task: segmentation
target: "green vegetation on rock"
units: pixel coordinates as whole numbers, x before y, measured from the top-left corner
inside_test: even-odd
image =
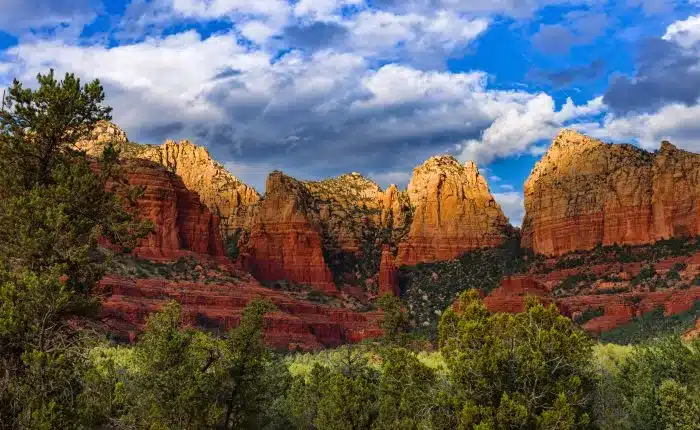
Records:
[[[525,271],[531,264],[535,264],[539,259],[520,247],[520,236],[518,231],[511,231],[503,244],[498,247],[477,249],[466,253],[454,260],[420,264],[415,266],[405,266],[400,268],[399,278],[402,300],[406,303],[414,329],[428,333],[432,337],[436,335],[437,323],[443,310],[447,308],[461,292],[470,289],[475,289],[487,294],[499,285],[501,277]]]

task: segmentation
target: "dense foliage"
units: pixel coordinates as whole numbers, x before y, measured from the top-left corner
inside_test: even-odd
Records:
[[[653,310],[633,319],[629,324],[625,324],[610,331],[601,333],[600,338],[602,341],[623,344],[637,344],[672,335],[678,336],[686,331],[694,325],[696,320],[700,317],[700,301],[696,301],[692,307],[688,310],[674,315],[664,315],[664,309],[662,305]]]
[[[457,297],[462,292],[468,289],[475,289],[487,293],[498,286],[502,276],[522,272],[539,259],[520,247],[520,236],[517,230],[507,232],[507,238],[501,246],[493,248],[484,248],[471,251],[454,260],[419,264],[415,266],[405,266],[400,268],[399,279],[401,290],[401,297],[408,307],[412,326],[434,338],[437,332],[437,326],[440,315]]]
[[[100,105],[105,96],[98,80],[83,86],[77,78],[68,73],[62,81],[56,81],[53,72],[38,76],[39,89],[30,89],[15,81],[4,101],[5,108],[0,114],[0,262],[0,406],[0,427],[63,428],[76,417],[78,399],[75,394],[82,386],[83,356],[86,346],[92,341],[78,319],[96,309],[90,290],[104,274],[104,262],[97,246],[101,236],[116,245],[131,248],[136,239],[147,233],[149,226],[136,220],[128,210],[140,190],[130,190],[120,176],[116,150],[109,144],[99,160],[89,160],[85,154],[74,149],[76,142],[87,137],[98,121],[108,119],[111,109]]]

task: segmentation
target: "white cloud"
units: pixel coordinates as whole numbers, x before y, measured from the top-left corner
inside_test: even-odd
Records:
[[[489,21],[483,18],[468,18],[447,10],[440,10],[436,12],[399,14],[387,11],[368,9],[354,15],[343,23],[350,31],[350,39],[346,48],[367,57],[390,58],[399,58],[414,64],[423,64],[434,65],[444,62],[445,58],[455,51],[466,47],[487,29]]]
[[[171,0],[171,6],[173,11],[187,17],[202,18],[218,18],[230,16],[237,14],[244,14],[268,16],[284,16],[290,12],[290,7],[287,1],[283,0],[266,0],[262,1],[258,0]]]
[[[299,0],[294,7],[294,14],[300,17],[322,21],[333,21],[337,20],[336,12],[343,7],[351,5],[361,6],[364,4],[364,0]]]
[[[557,130],[571,121],[577,121],[583,118],[603,112],[604,106],[601,98],[594,99],[584,105],[575,105],[570,99],[557,111],[552,97],[544,93],[534,95],[522,94],[510,101],[491,97],[491,104],[490,109],[493,119],[492,124],[484,130],[480,139],[471,139],[460,143],[460,160],[473,160],[479,163],[488,163],[496,158],[523,153],[529,150],[539,153],[541,148],[534,145],[539,141],[552,138],[556,134]]]
[[[378,185],[384,189],[388,188],[392,184],[396,185],[400,189],[405,189],[410,181],[412,173],[409,171],[385,171],[387,172],[376,173],[372,173],[367,176],[375,181]]]
[[[618,142],[634,142],[648,150],[657,150],[662,140],[668,140],[674,143],[678,147],[695,152],[700,152],[700,122],[696,119],[700,118],[700,104],[689,106],[681,104],[667,105],[652,113],[622,116],[618,117],[611,114],[607,115],[601,123],[588,123],[574,124],[573,127],[583,132],[602,139]]]
[[[504,191],[513,191],[514,189],[514,187],[512,185],[508,184],[500,184],[500,189]]]
[[[0,0],[0,30],[16,33],[22,30],[56,26],[62,24],[83,24],[91,20],[99,9],[100,2],[89,0],[55,1],[48,0]]]
[[[506,216],[508,217],[511,224],[517,226],[521,226],[524,215],[524,198],[522,193],[511,191],[493,193],[493,197],[500,206]]]
[[[686,20],[677,21],[671,24],[667,29],[663,37],[664,40],[672,41],[687,49],[691,48],[700,42],[700,15],[688,17]]]

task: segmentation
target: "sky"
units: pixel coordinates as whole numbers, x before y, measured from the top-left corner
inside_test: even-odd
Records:
[[[664,139],[681,148],[700,153],[700,0],[101,0],[0,0],[0,89],[9,86],[14,78],[34,87],[36,75],[54,68],[59,75],[70,71],[86,81],[100,78],[113,112],[114,122],[126,131],[131,141],[159,144],[166,139],[188,139],[203,146],[230,171],[263,194],[266,175],[275,168],[300,179],[320,179],[356,170],[382,185],[407,186],[413,168],[432,155],[451,154],[461,161],[475,160],[488,180],[492,192],[513,224],[519,225],[523,215],[523,183],[560,128],[571,128],[606,141],[632,143],[649,150],[656,150]]]

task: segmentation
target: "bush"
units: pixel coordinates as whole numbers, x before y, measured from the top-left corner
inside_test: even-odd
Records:
[[[648,265],[643,267],[638,274],[634,277],[632,281],[632,285],[638,285],[644,281],[653,277],[656,273],[652,265]]]

